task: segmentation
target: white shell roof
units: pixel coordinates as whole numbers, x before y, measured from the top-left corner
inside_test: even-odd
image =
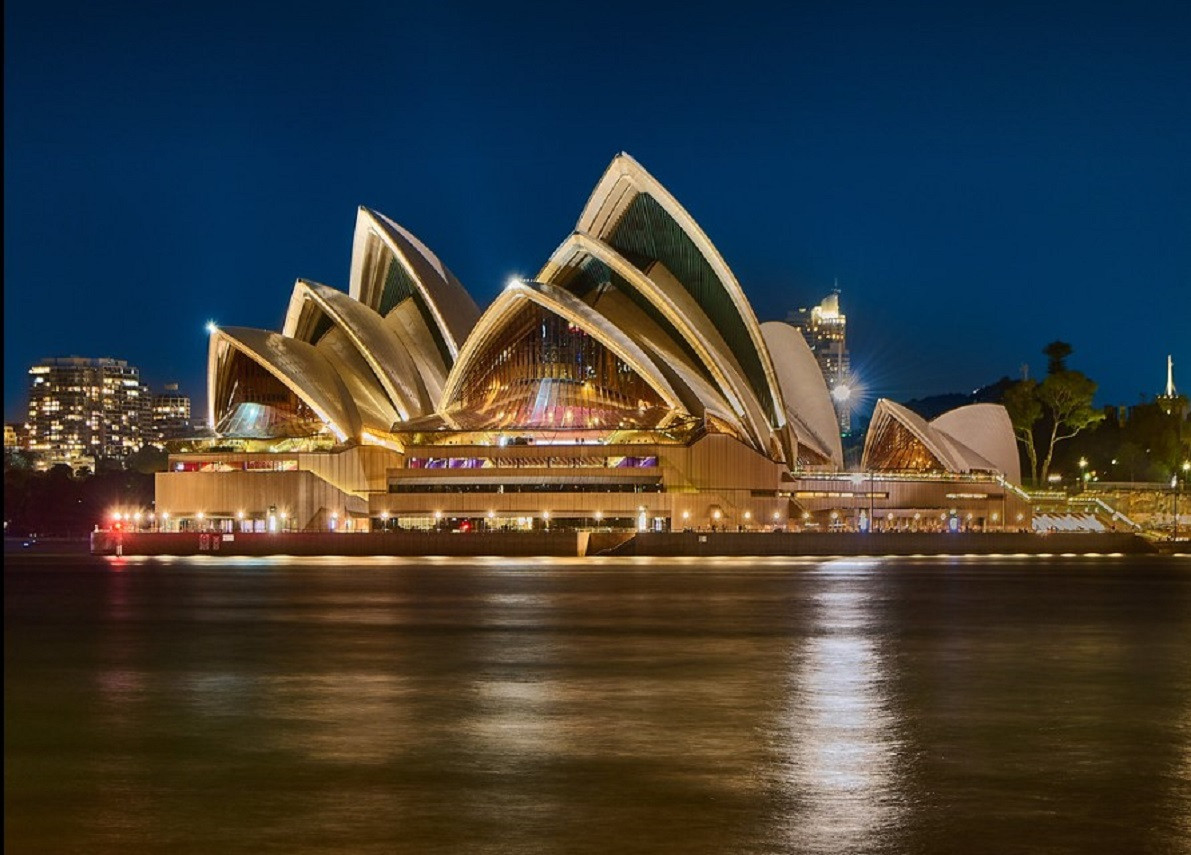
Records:
[[[807,446],[839,468],[843,467],[843,453],[838,421],[822,371],[812,352],[798,329],[784,322],[765,322],[761,326],[779,382],[787,416],[799,443]]]
[[[751,340],[765,375],[768,396],[777,421],[773,428],[781,428],[784,424],[780,389],[758,321],[737,279],[714,245],[698,224],[670,192],[627,153],[622,152],[613,159],[593,191],[579,218],[576,230],[602,241],[619,220],[619,216],[636,195],[647,192],[690,239],[709,265],[738,312]]]
[[[948,471],[959,473],[974,471],[996,471],[1012,483],[1020,483],[1020,472],[1012,426],[1003,406],[991,404],[968,405],[946,413],[929,422],[904,406],[883,398],[877,402],[866,438],[862,465],[868,469],[874,439],[882,422],[889,419],[896,420],[917,437]],[[984,455],[982,451],[994,454],[993,459]]]
[[[217,402],[225,397],[224,390],[214,387],[219,380],[218,364],[223,348],[233,348],[259,364],[308,405],[342,439],[358,437],[362,424],[357,408],[343,381],[328,360],[312,345],[271,331],[240,327],[220,327],[210,336],[208,378],[212,425],[224,414],[214,411]]]
[[[300,279],[295,285],[282,335],[294,336],[299,332],[300,320],[307,305],[316,305],[350,339],[382,386],[401,419],[409,419],[424,415],[432,410],[415,361],[396,333],[387,326],[379,314],[342,291]]]
[[[381,291],[371,286],[369,242],[379,241],[395,263],[400,264],[423,298],[430,315],[425,322],[436,325],[454,359],[481,313],[471,296],[438,258],[420,241],[405,229],[383,215],[364,207],[359,207],[354,237],[349,290],[350,296],[376,310],[380,307]]]
[[[983,460],[988,462],[1010,482],[1016,484],[1021,483],[1020,460],[1011,420],[1005,407],[998,404],[982,403],[958,407],[937,417],[929,423],[932,428],[949,436],[977,454]]]

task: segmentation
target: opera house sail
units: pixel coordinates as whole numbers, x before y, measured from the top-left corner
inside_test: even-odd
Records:
[[[209,340],[208,401],[215,437],[175,443],[168,472],[157,476],[157,504],[177,529],[201,525],[248,531],[441,527],[456,524],[503,528],[606,526],[642,529],[787,527],[805,519],[805,506],[796,500],[798,479],[841,472],[845,457],[824,377],[802,336],[786,323],[760,323],[734,274],[712,242],[678,201],[633,159],[622,153],[609,164],[574,226],[533,279],[511,281],[484,312],[433,252],[405,228],[367,207],[358,209],[347,291],[299,278],[295,283],[281,332],[235,327],[214,328]],[[1001,466],[1004,448],[958,441],[953,434],[984,430],[988,420],[961,417],[924,426],[892,409],[870,463],[891,468],[926,457],[952,470],[983,459]]]

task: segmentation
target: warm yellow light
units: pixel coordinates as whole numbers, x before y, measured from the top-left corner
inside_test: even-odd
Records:
[[[204,519],[205,515],[202,511],[196,513],[196,517],[199,521],[200,520]]]
[[[244,512],[242,511],[238,511],[237,514],[237,519],[239,520],[243,520],[244,516]]]
[[[713,513],[713,517],[715,520],[719,520],[722,516],[721,511],[717,509]]]
[[[744,513],[744,518],[746,521],[751,519],[751,512],[746,510]]]

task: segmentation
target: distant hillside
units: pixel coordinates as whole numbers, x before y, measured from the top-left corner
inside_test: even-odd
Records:
[[[978,403],[1000,403],[1006,389],[1015,382],[1006,376],[994,383],[980,388],[971,393],[947,393],[909,400],[901,403],[911,410],[929,421],[948,411],[961,406]]]

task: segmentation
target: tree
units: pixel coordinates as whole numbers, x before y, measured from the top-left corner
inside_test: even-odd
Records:
[[[168,467],[168,454],[163,450],[151,444],[146,444],[129,456],[126,462],[126,468],[144,474],[149,474],[166,471]]]
[[[1048,374],[1053,375],[1067,371],[1066,360],[1073,352],[1072,346],[1068,343],[1058,340],[1047,345],[1042,351],[1048,358]]]
[[[1049,419],[1050,431],[1045,447],[1046,451],[1039,474],[1040,482],[1046,482],[1056,445],[1060,442],[1072,438],[1082,430],[1099,422],[1105,418],[1105,413],[1093,408],[1092,403],[1097,387],[1096,383],[1078,371],[1061,370],[1052,373],[1037,387],[1036,398]],[[1047,347],[1047,355],[1051,356],[1050,349],[1062,342],[1055,342]]]
[[[1005,390],[1002,401],[1008,412],[1017,439],[1022,443],[1028,458],[1030,477],[1036,481],[1038,473],[1038,458],[1034,432],[1035,427],[1042,415],[1042,405],[1037,396],[1038,382],[1033,380],[1024,380],[1013,384]]]

